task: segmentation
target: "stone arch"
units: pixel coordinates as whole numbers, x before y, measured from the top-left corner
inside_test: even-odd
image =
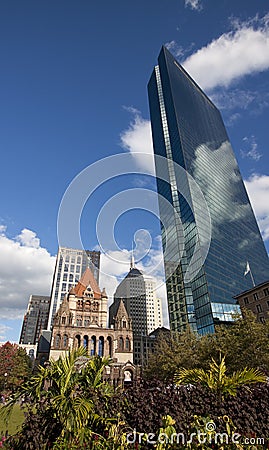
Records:
[[[133,372],[128,366],[124,371],[124,384],[127,383],[129,383],[133,381]]]
[[[77,334],[74,339],[74,348],[79,348],[81,345],[81,336]]]

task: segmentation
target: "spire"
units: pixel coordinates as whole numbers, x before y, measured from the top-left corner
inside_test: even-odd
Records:
[[[133,242],[132,244],[131,258],[130,263],[130,269],[131,271],[134,267],[135,268],[134,254],[133,249]]]

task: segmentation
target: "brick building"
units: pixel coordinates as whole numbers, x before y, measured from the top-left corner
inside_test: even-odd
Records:
[[[254,287],[239,294],[234,297],[239,304],[241,309],[245,308],[250,310],[256,315],[258,322],[265,322],[266,319],[269,319],[269,281],[268,281],[255,286]]]

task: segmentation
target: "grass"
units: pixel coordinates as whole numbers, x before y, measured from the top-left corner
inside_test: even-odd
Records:
[[[0,439],[8,430],[8,434],[11,435],[15,434],[21,427],[22,424],[24,420],[24,414],[22,409],[18,404],[14,405],[14,406],[10,416],[7,426],[0,411]],[[3,409],[1,405],[0,410]]]

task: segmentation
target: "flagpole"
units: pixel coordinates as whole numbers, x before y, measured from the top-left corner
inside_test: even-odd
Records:
[[[247,260],[246,268],[244,274],[245,277],[249,272],[251,277],[251,278],[253,286],[254,287],[255,287],[255,283],[254,278],[252,274],[249,262]]]
[[[253,287],[255,287],[255,282],[252,274],[251,269],[249,270],[252,282],[253,283]]]

